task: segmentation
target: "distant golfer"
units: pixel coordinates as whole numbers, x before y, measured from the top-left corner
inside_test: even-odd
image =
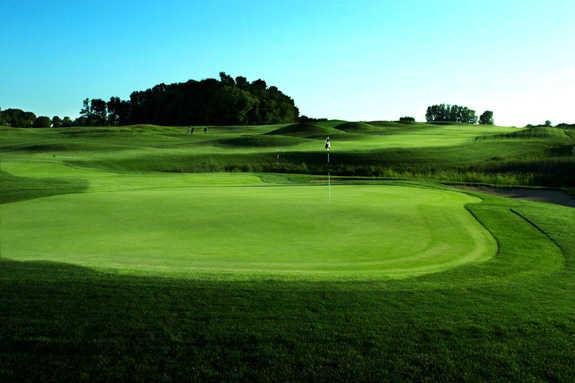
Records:
[[[328,151],[329,152],[331,148],[331,143],[329,135],[326,139],[325,143],[325,147],[326,151]]]

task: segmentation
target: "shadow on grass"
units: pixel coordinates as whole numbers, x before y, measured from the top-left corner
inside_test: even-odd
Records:
[[[80,193],[86,190],[89,184],[87,180],[78,179],[42,178],[28,178],[15,176],[6,172],[0,171],[0,204],[56,195],[63,194]]]

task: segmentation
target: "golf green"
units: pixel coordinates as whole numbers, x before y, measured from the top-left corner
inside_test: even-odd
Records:
[[[227,278],[368,279],[402,278],[440,271],[470,263],[487,260],[496,253],[496,242],[465,208],[465,204],[479,202],[477,198],[462,193],[406,186],[364,185],[310,186],[204,186],[195,187],[96,192],[61,195],[0,205],[2,220],[2,255],[13,260],[38,260],[60,262],[125,273],[157,273],[176,276]]]

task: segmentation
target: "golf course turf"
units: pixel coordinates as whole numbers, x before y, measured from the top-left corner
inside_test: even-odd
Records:
[[[191,188],[167,189],[165,183],[162,190],[145,190],[70,194],[3,205],[0,209],[3,219],[3,252],[15,260],[42,260],[68,263],[96,268],[100,267],[150,272],[204,273],[247,274],[315,279],[404,277],[440,271],[470,262],[486,260],[495,253],[495,242],[484,228],[465,210],[463,205],[480,200],[463,194],[438,190],[402,186],[337,185],[329,193],[326,186],[251,186],[203,187],[197,184]]]
[[[574,381],[575,373],[575,208],[453,189],[435,181],[539,182],[552,187],[552,176],[567,179],[574,160],[556,149],[573,143],[570,134],[520,135],[510,128],[361,123],[360,129],[340,129],[343,121],[327,121],[317,131],[334,131],[333,176],[328,187],[321,139],[300,134],[300,126],[211,127],[209,134],[187,136],[185,128],[139,126],[126,128],[0,129],[0,380],[72,380],[211,381]],[[394,173],[396,178],[345,177],[379,171]],[[562,164],[552,173],[544,171],[549,163]],[[539,164],[528,172],[523,170],[527,162]],[[495,159],[504,147],[506,160]]]

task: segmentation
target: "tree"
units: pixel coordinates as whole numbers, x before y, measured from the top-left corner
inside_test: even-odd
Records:
[[[88,119],[90,115],[90,100],[91,99],[87,98],[83,100],[83,106],[80,112],[80,118],[84,117],[82,118]]]
[[[229,86],[235,86],[235,82],[233,78],[225,73],[226,72],[220,72],[219,75],[221,84]]]
[[[51,127],[51,120],[49,117],[45,116],[40,116],[35,119],[34,124],[33,126],[36,128],[47,128]]]
[[[62,121],[60,117],[58,116],[53,116],[52,119],[52,127],[57,128],[62,126]]]
[[[22,110],[10,108],[0,112],[1,118],[4,124],[14,127],[27,128],[32,127],[36,119],[35,113],[30,112],[26,112]]]
[[[480,116],[479,120],[479,124],[484,125],[494,125],[494,113],[491,111],[486,111]]]
[[[545,127],[550,127],[552,126],[552,122],[550,120],[546,120],[545,123]]]
[[[113,125],[119,125],[119,106],[121,103],[121,101],[119,97],[111,97],[107,103],[107,120],[108,124]]]
[[[404,123],[415,123],[415,119],[416,118],[407,116],[405,117],[400,117],[399,122]]]
[[[73,123],[69,116],[65,116],[62,121],[61,127],[71,127]]]
[[[249,83],[246,77],[241,76],[237,76],[235,80],[236,85],[241,89],[248,89],[249,85]]]
[[[426,120],[431,123],[438,122],[452,123],[473,124],[477,124],[477,119],[476,112],[468,107],[455,105],[443,104],[429,106],[426,113]]]
[[[107,105],[105,101],[101,99],[92,99],[90,103],[90,113],[89,115],[90,125],[105,125],[107,121]]]
[[[147,90],[132,92],[128,101],[115,97],[110,98],[105,107],[97,100],[86,100],[77,123],[83,125],[93,125],[96,121],[100,121],[104,111],[107,111],[106,124],[119,125],[144,123],[164,125],[223,124],[244,124],[294,122],[298,120],[299,112],[292,99],[273,86],[268,87],[264,80],[256,80],[250,83],[245,77],[239,76],[235,79],[221,71],[220,79],[190,80],[184,83],[159,84]]]

